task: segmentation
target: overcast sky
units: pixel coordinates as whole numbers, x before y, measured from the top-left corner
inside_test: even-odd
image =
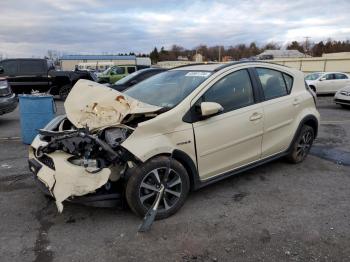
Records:
[[[46,54],[48,49],[57,50],[64,53],[73,54],[135,52],[144,52],[148,53],[155,47],[169,47],[174,43],[188,48],[192,48],[200,44],[229,46],[241,43],[249,43],[253,41],[262,44],[272,41],[282,44],[292,40],[303,41],[305,36],[311,37],[311,41],[325,40],[330,37],[339,40],[345,40],[350,39],[350,21],[349,17],[350,5],[350,0],[325,1],[319,0],[265,1],[202,1],[190,0],[181,1],[149,0],[145,1],[129,0],[118,1],[104,0],[1,0],[0,31],[0,53],[10,57],[21,57],[42,56]]]

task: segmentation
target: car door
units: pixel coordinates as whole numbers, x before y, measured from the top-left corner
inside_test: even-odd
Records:
[[[48,79],[47,64],[46,60],[40,59],[41,60],[31,59],[20,59],[19,62],[19,66],[17,78],[17,84],[22,87],[23,93],[29,93],[33,90],[35,91],[44,92],[48,91],[49,87],[48,88],[49,83]]]
[[[316,89],[317,93],[332,93],[334,89],[335,82],[334,78],[334,74],[333,73],[329,73],[324,75],[318,80],[317,86],[316,84]]]
[[[117,66],[115,69],[115,74],[111,75],[110,79],[110,83],[114,83],[125,76],[126,74],[126,67],[122,66]]]
[[[274,155],[287,149],[294,134],[291,128],[299,109],[299,105],[301,100],[301,94],[296,93],[296,94],[291,93],[293,82],[293,77],[286,73],[272,68],[258,67],[256,69],[256,74],[263,92],[265,101],[262,104],[264,115],[264,124],[262,144],[262,153],[261,157],[264,158]]]
[[[334,76],[334,81],[333,90],[331,91],[336,92],[340,89],[350,84],[350,80],[347,75],[340,73],[335,73]]]
[[[256,95],[251,80],[250,75],[247,69],[243,69],[236,71],[227,73],[215,82],[194,104],[194,108],[200,108],[200,102],[216,102],[223,106],[224,110],[220,113],[205,119],[200,119],[194,122],[193,125],[196,144],[197,161],[200,178],[204,180],[237,168],[258,160],[261,154],[261,148],[263,124],[263,112],[261,104],[255,102]]]

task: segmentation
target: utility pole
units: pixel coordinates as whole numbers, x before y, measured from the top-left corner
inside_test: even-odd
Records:
[[[221,62],[221,46],[219,46],[219,57],[218,62]]]
[[[309,39],[311,39],[311,37],[307,36],[303,38],[305,38],[305,58],[308,53],[309,55]]]

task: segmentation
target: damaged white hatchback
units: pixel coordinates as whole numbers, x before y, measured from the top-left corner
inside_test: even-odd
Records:
[[[230,64],[209,64],[185,66],[166,71],[144,81],[121,93],[100,84],[85,80],[81,80],[74,86],[65,102],[66,115],[57,117],[42,129],[31,145],[29,159],[30,169],[48,194],[55,199],[58,210],[62,213],[64,201],[88,202],[96,204],[111,203],[125,199],[132,210],[139,216],[144,216],[151,207],[157,206],[157,218],[165,218],[175,213],[184,203],[189,191],[283,156],[295,163],[303,161],[307,155],[318,130],[319,114],[316,109],[313,95],[305,84],[302,73],[296,70],[273,64],[258,62],[239,62]]]

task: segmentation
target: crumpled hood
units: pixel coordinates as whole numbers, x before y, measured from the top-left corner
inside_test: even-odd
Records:
[[[70,92],[64,104],[67,117],[71,122],[74,125],[79,128],[87,126],[91,129],[95,129],[107,126],[120,124],[127,115],[133,114],[152,113],[162,108],[144,103],[143,103],[106,86],[92,81],[82,79],[76,83]]]

